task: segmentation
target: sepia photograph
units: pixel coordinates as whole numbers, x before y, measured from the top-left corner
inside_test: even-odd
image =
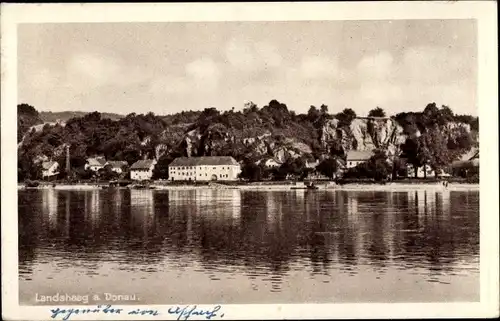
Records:
[[[481,56],[478,18],[397,19],[218,20],[29,22],[16,24],[16,70],[14,104],[2,105],[2,130],[4,109],[11,109],[18,122],[8,140],[17,138],[9,168],[3,165],[7,156],[2,148],[2,172],[11,171],[13,198],[1,197],[16,208],[16,302],[21,307],[50,307],[42,317],[56,320],[98,318],[100,312],[124,318],[122,310],[136,316],[187,319],[224,319],[224,305],[265,304],[323,304],[482,303],[481,216],[485,168],[480,180],[480,157],[495,151],[480,149],[480,120],[480,97],[479,75]],[[168,306],[164,313],[149,306]],[[498,206],[491,211],[498,223]],[[498,291],[498,278],[489,280]],[[494,104],[482,108],[498,110]]]

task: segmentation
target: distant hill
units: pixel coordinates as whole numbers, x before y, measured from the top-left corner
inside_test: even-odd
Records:
[[[69,119],[77,117],[83,117],[90,113],[81,111],[74,111],[52,112],[47,112],[43,111],[38,113],[40,118],[43,122],[57,122],[58,120],[66,123]],[[107,118],[113,120],[118,120],[124,117],[123,115],[112,113],[101,113],[101,118]]]

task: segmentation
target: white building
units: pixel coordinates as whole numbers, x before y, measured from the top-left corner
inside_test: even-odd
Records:
[[[263,159],[259,161],[256,162],[256,166],[257,165],[263,164],[265,167],[270,168],[277,168],[281,166],[281,163],[277,162],[276,160],[272,158],[267,158],[269,159]]]
[[[156,160],[139,160],[132,165],[130,169],[130,176],[132,180],[149,180],[151,179],[153,175],[153,171],[156,164]]]
[[[119,174],[123,173],[123,169],[129,164],[125,161],[108,161],[105,166],[111,166],[111,170]]]
[[[176,158],[169,166],[169,180],[174,181],[234,181],[238,179],[238,176],[241,170],[239,163],[232,157],[228,156],[205,156],[203,157],[184,157]]]
[[[417,168],[417,174],[415,177],[415,169],[413,165],[411,164],[407,164],[407,177],[412,178],[433,178],[435,177],[435,173],[433,169],[432,169],[430,165],[425,165],[418,167]],[[444,176],[442,172],[440,176]]]
[[[351,150],[347,152],[346,163],[346,167],[347,169],[356,167],[358,165],[367,161],[374,155],[372,151],[363,151]]]
[[[310,169],[314,169],[318,166],[320,162],[319,160],[316,160],[313,162],[306,161],[305,166],[306,168]]]
[[[106,161],[104,157],[94,157],[92,158],[88,158],[84,167],[86,170],[89,169],[95,172],[100,171],[98,170],[104,168]]]
[[[52,161],[47,161],[42,163],[42,177],[45,178],[49,178],[53,176],[55,176],[59,174],[59,166],[58,162]]]

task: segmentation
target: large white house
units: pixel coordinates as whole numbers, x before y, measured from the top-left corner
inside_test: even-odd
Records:
[[[169,180],[174,181],[234,181],[238,179],[238,175],[241,171],[240,165],[233,157],[227,156],[204,156],[202,157],[180,157],[175,159],[169,166]]]
[[[370,150],[368,151],[351,150],[347,152],[346,163],[346,167],[347,169],[356,167],[358,165],[369,160],[373,155],[373,151]]]
[[[59,174],[59,163],[54,161],[47,161],[42,163],[42,177],[45,178],[49,178],[55,176]]]
[[[140,160],[134,163],[130,168],[130,178],[133,180],[150,180],[152,177],[154,168],[157,162],[154,160],[149,159],[147,160]]]

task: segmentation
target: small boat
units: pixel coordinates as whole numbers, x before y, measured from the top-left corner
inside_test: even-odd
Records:
[[[155,189],[155,187],[153,186],[142,184],[138,184],[134,185],[131,185],[130,188],[135,189]]]
[[[301,184],[297,183],[296,185],[291,187],[292,190],[316,190],[319,188],[311,182],[308,184],[303,183]]]

